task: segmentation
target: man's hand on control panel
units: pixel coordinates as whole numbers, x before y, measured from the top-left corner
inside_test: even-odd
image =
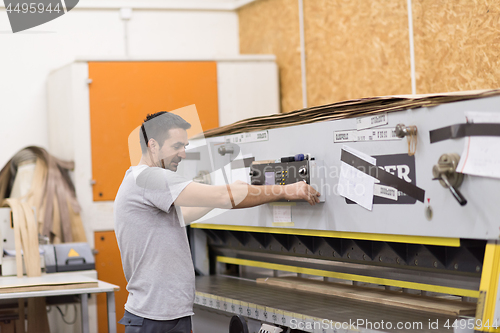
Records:
[[[284,186],[285,196],[285,200],[306,200],[310,205],[314,205],[320,202],[319,198],[321,194],[312,187],[303,181],[301,181],[296,183],[287,185]]]

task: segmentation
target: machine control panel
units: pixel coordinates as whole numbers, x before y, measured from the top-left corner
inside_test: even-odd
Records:
[[[300,181],[304,181],[310,185],[310,180],[308,176],[308,161],[298,161],[296,162],[273,163],[257,164],[252,164],[250,169],[251,171],[251,185],[283,185],[292,184]]]
[[[286,185],[295,183],[300,181],[304,181],[316,189],[321,192],[322,187],[325,182],[324,169],[320,167],[321,163],[315,160],[304,160],[300,161],[294,161],[270,163],[264,163],[254,162],[250,167],[251,185]],[[320,198],[320,202],[324,202],[326,197],[322,194]]]

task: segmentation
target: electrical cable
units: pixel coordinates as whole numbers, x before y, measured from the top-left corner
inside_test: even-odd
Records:
[[[66,304],[66,309],[65,314],[63,313],[59,306],[56,306],[57,311],[58,310],[62,317],[62,319],[67,325],[71,325],[75,324],[77,317],[77,311],[76,306],[77,305],[73,304],[74,310],[74,317],[72,321],[68,322],[65,318],[67,314],[68,310],[68,306]]]

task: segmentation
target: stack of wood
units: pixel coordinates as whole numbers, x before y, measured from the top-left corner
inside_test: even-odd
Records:
[[[39,245],[39,234],[48,237],[51,243],[72,242],[85,242],[86,238],[80,215],[80,207],[77,201],[74,187],[67,173],[74,168],[74,163],[60,160],[52,156],[43,148],[35,147],[27,147],[16,154],[4,167],[0,172],[0,202],[2,207],[10,207],[12,211],[15,240],[17,278],[23,278],[23,259],[27,275],[36,284],[28,289],[24,287],[26,280],[7,281],[10,278],[3,278],[2,283],[10,282],[9,288],[0,289],[0,292],[15,292],[31,290],[43,290],[35,288],[48,288],[43,285],[37,285],[36,277],[41,276]],[[15,332],[25,332],[25,319],[26,313],[28,320],[28,333],[36,332],[43,333],[50,331],[47,318],[45,298],[27,298],[27,311],[25,311],[25,299],[19,299],[15,327]],[[15,283],[20,283],[24,289],[20,289]],[[49,288],[56,288],[52,284]],[[76,286],[69,283],[72,288]]]
[[[63,242],[87,242],[80,214],[81,209],[76,198],[75,190],[68,172],[74,168],[74,163],[60,160],[51,155],[41,147],[27,147],[15,155],[4,167],[0,172],[0,200],[4,206],[15,203],[16,208],[20,205],[35,210],[38,225],[37,229],[40,234],[49,238],[51,243],[55,244]],[[31,163],[34,167],[31,184],[26,194],[17,193],[14,182],[18,168],[27,163]],[[22,227],[23,216],[19,213],[20,222]],[[31,213],[24,215],[26,219],[30,219]],[[28,212],[24,208],[18,212]],[[28,221],[27,229],[32,228]]]
[[[307,108],[291,112],[251,118],[239,121],[232,124],[205,131],[203,137],[211,137],[263,130],[333,120],[364,116],[378,113],[399,111],[423,107],[430,107],[446,103],[498,95],[500,94],[500,89],[484,90],[422,95],[407,95],[376,97],[366,98],[344,101],[326,105]]]
[[[15,246],[16,258],[16,267],[17,277],[21,278],[23,275],[23,258],[26,271],[28,277],[35,277],[41,275],[40,257],[39,250],[38,231],[33,210],[30,207],[27,202],[22,202],[18,199],[6,199],[3,205],[11,208],[13,217],[12,220],[14,227]]]
[[[278,278],[261,278],[257,279],[257,283],[275,287],[291,289],[306,292],[339,297],[376,304],[380,304],[413,310],[423,311],[452,316],[474,316],[476,309],[476,303],[449,299],[432,296],[424,296],[408,294],[396,291],[390,291],[367,287],[362,287],[331,282],[320,281],[307,278],[289,277],[282,277]]]

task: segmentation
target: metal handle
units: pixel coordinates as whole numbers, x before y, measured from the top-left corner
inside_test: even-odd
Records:
[[[220,146],[218,149],[218,153],[223,156],[226,154],[233,154],[234,152],[234,148],[229,146]]]
[[[65,262],[67,266],[70,262],[78,261],[81,261],[82,264],[86,264],[86,261],[84,257],[73,257],[71,258],[67,258]]]
[[[452,194],[461,206],[465,206],[467,203],[467,201],[460,191],[450,184],[450,183],[447,176],[445,174],[441,174],[441,178],[445,183],[449,189]]]
[[[463,180],[463,174],[456,171],[460,158],[459,154],[452,153],[441,155],[438,161],[438,164],[434,165],[432,171],[434,178],[433,180],[439,180],[442,186],[449,189],[452,194],[461,206],[465,206],[467,203],[467,201],[458,189],[461,184]]]

